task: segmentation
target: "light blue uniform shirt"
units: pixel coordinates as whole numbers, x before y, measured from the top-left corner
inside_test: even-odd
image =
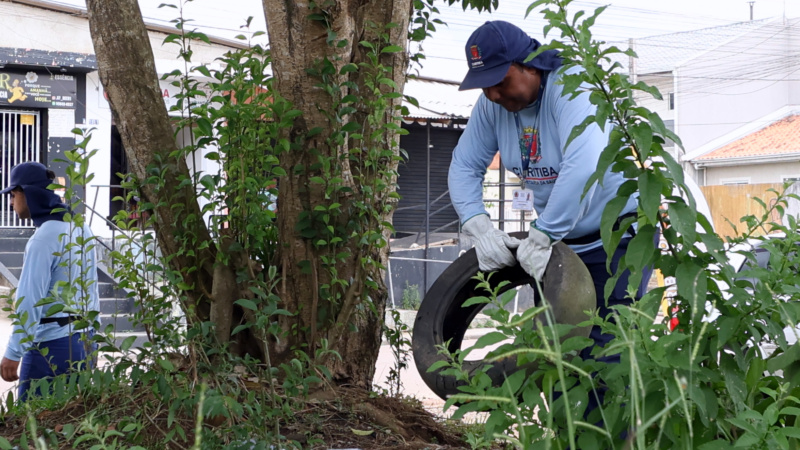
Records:
[[[39,324],[40,319],[44,318],[53,304],[34,306],[43,299],[52,296],[59,299],[62,291],[60,287],[54,291],[57,282],[64,281],[73,284],[83,276],[87,286],[86,292],[78,290],[75,298],[62,300],[70,306],[86,313],[99,310],[99,301],[95,252],[96,240],[87,241],[83,246],[75,246],[68,252],[67,245],[70,241],[70,227],[73,227],[71,235],[73,244],[79,236],[88,240],[92,235],[88,227],[74,228],[73,224],[51,219],[41,225],[27,243],[24,255],[23,267],[16,293],[17,299],[22,299],[15,312],[21,317],[27,311],[27,319],[24,324],[15,324],[5,355],[10,360],[19,361],[23,355],[32,345],[69,336],[71,332],[72,325],[60,326],[56,323]],[[20,343],[28,335],[34,336],[33,342]],[[67,317],[68,313],[57,313],[50,317]]]
[[[556,240],[579,238],[597,232],[600,227],[602,212],[608,202],[613,199],[619,186],[625,181],[621,173],[606,172],[602,188],[597,183],[581,198],[586,182],[595,171],[600,155],[608,143],[610,124],[603,132],[594,122],[564,150],[564,146],[573,128],[597,110],[590,102],[588,93],[583,93],[574,99],[562,96],[563,85],[557,83],[561,70],[550,72],[542,97],[518,113],[524,134],[538,128],[540,134],[538,152],[531,158],[525,179],[527,188],[534,191],[534,208],[538,215],[537,226]],[[481,95],[473,109],[465,131],[454,150],[449,173],[449,186],[451,199],[462,223],[476,215],[487,214],[483,201],[483,180],[490,162],[498,151],[505,167],[521,179],[522,161],[517,124],[514,115]],[[590,244],[570,246],[577,252],[589,250],[602,245],[602,240]],[[623,210],[623,214],[636,210],[636,200],[633,196]],[[579,68],[573,68],[567,73],[576,73]]]

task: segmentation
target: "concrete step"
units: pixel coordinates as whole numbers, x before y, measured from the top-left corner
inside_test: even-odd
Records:
[[[29,239],[26,237],[18,237],[10,238],[6,237],[4,238],[0,238],[0,251],[5,252],[24,252],[26,246]]]
[[[116,289],[114,284],[104,282],[100,281],[98,288],[100,298],[109,298],[125,299],[129,296],[126,290],[120,289]]]
[[[11,273],[14,276],[19,280],[22,271],[22,267],[21,266],[17,267],[10,267],[6,266],[7,268]]]
[[[136,338],[130,349],[141,348],[145,342],[149,342],[146,333],[142,332],[120,332],[114,334],[116,346],[120,346],[129,336],[135,336]]]
[[[24,238],[26,239],[32,236],[35,232],[35,227],[30,227],[28,228],[0,228],[0,239],[7,238]]]
[[[100,319],[101,326],[103,331],[107,325],[114,325],[114,332],[144,332],[144,327],[140,325],[135,326],[132,322],[132,317],[120,314],[121,315],[103,314],[101,312]]]
[[[4,252],[0,249],[0,263],[1,263],[8,267],[22,267],[24,252]]]
[[[101,283],[105,283],[116,284],[115,280],[108,275],[102,270],[98,269],[97,273],[98,277],[98,281]]]
[[[115,314],[125,314],[123,315],[132,314],[135,310],[135,303],[133,298],[119,299],[121,298],[100,298],[100,313],[112,315]]]

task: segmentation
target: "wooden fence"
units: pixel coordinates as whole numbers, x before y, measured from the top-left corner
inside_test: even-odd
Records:
[[[708,202],[716,231],[721,237],[732,236],[736,233],[727,219],[737,227],[739,234],[746,230],[746,225],[739,221],[743,217],[751,214],[760,217],[764,212],[763,207],[753,199],[759,198],[768,205],[774,203],[776,194],[767,190],[773,189],[779,192],[783,190],[783,185],[779,183],[772,183],[768,184],[722,185],[700,186]],[[778,222],[779,216],[775,211],[772,220]]]

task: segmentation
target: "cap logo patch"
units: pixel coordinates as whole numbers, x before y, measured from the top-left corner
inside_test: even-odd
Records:
[[[470,48],[471,55],[471,59],[473,60],[477,60],[481,59],[481,52],[480,48],[476,45],[472,45]]]

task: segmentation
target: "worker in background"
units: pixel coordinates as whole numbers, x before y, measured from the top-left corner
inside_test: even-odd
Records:
[[[29,395],[31,381],[63,374],[81,366],[85,368],[95,349],[89,342],[94,330],[90,328],[75,331],[73,323],[83,318],[63,312],[47,317],[47,311],[60,302],[85,313],[99,310],[98,288],[94,244],[91,232],[87,226],[77,227],[72,223],[64,222],[63,218],[68,209],[57,194],[48,188],[55,178],[55,174],[40,163],[27,162],[15,166],[11,172],[9,184],[0,194],[10,194],[12,207],[20,219],[31,219],[37,229],[26,245],[22,270],[16,292],[16,318],[5,355],[0,363],[0,375],[7,383],[19,380],[18,399],[23,402]],[[74,298],[61,298],[64,283],[76,288]],[[55,303],[37,306],[40,300],[54,297]],[[80,242],[81,237],[85,244],[69,246]]]
[[[601,185],[595,182],[582,199],[585,184],[595,170],[601,153],[609,141],[610,125],[603,131],[594,122],[567,147],[566,143],[573,129],[596,111],[587,91],[574,98],[563,95],[561,60],[557,51],[545,51],[529,62],[524,60],[541,45],[515,25],[501,21],[492,21],[480,26],[470,37],[466,45],[466,53],[469,70],[459,89],[483,89],[465,129],[454,151],[449,172],[449,187],[452,201],[462,223],[463,232],[474,241],[481,271],[492,271],[519,263],[526,272],[541,281],[555,243],[560,241],[569,245],[587,266],[595,284],[599,314],[606,318],[611,306],[632,303],[627,296],[628,272],[621,276],[606,305],[604,290],[606,282],[611,276],[606,268],[607,256],[603,248],[599,229],[603,210],[625,180],[622,174],[607,172]],[[484,207],[482,185],[487,168],[499,150],[502,163],[521,180],[515,199],[533,199],[513,202],[516,210],[536,212],[538,218],[531,223],[528,238],[520,241],[495,228]],[[634,231],[626,233],[612,259],[611,272],[615,273]],[[604,346],[613,336],[602,334],[599,327],[593,327],[590,336],[597,346]],[[636,213],[637,199],[632,195],[623,209],[615,229],[623,218]],[[651,274],[648,270],[643,277],[638,296],[643,296]],[[601,359],[608,362],[619,362],[619,355]],[[582,358],[589,359],[592,348],[583,351]],[[567,73],[578,73],[580,68],[571,68]],[[517,248],[516,260],[509,248]]]

